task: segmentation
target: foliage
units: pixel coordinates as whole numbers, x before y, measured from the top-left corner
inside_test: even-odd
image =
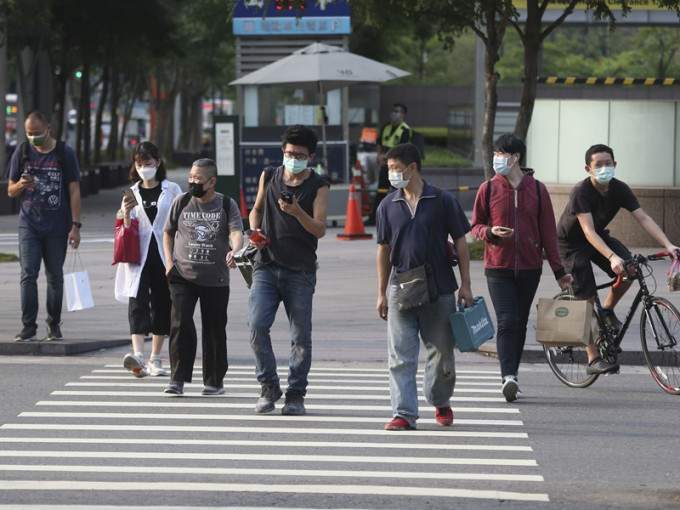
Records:
[[[0,263],[5,262],[15,262],[19,261],[19,259],[17,255],[9,253],[0,253]]]
[[[467,243],[468,249],[470,256],[470,260],[476,261],[480,261],[484,259],[485,242],[479,239],[475,239]]]
[[[472,163],[467,159],[457,154],[446,148],[436,145],[431,145],[425,144],[425,158],[422,163],[424,167],[439,168],[467,168],[472,166]]]

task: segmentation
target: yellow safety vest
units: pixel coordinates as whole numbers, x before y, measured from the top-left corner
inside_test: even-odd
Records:
[[[404,121],[401,124],[397,126],[395,130],[390,134],[391,124],[385,126],[381,135],[381,143],[384,152],[389,149],[399,144],[404,130],[406,129],[410,130],[409,137],[409,142],[411,139],[412,131],[408,125]]]

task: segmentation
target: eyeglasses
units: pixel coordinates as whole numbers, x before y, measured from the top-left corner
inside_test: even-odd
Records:
[[[294,152],[285,152],[283,153],[286,158],[293,159],[300,161],[306,160],[310,158],[309,154],[300,153]]]

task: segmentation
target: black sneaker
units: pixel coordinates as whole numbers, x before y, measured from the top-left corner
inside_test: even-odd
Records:
[[[14,341],[17,342],[27,342],[31,341],[36,340],[37,327],[35,323],[31,325],[24,325],[23,329],[15,336]]]
[[[612,330],[615,335],[621,330],[623,324],[621,322],[615,315],[613,310],[604,308],[603,307],[602,311],[606,325]]]
[[[610,363],[606,361],[601,357],[597,357],[597,358],[590,362],[586,368],[586,372],[588,375],[592,375],[596,374],[600,375],[604,374],[615,373],[619,371],[619,365],[615,363]]]
[[[62,339],[62,334],[60,328],[60,323],[52,324],[47,323],[47,335],[44,340],[49,341],[58,340]]]
[[[306,413],[304,402],[304,397],[299,391],[291,390],[286,392],[286,395],[284,407],[282,409],[282,415],[305,415]]]
[[[179,396],[183,395],[183,389],[184,383],[180,381],[171,381],[165,389],[163,393],[173,396]]]
[[[256,403],[255,410],[259,414],[271,412],[275,409],[275,402],[279,400],[283,394],[278,383],[269,384],[262,383],[260,397]]]

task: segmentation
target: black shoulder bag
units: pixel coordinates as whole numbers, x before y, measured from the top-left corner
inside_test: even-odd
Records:
[[[396,295],[399,311],[406,311],[433,303],[438,299],[438,292],[435,278],[430,263],[440,212],[441,190],[437,188],[435,196],[435,213],[433,222],[430,225],[428,231],[428,256],[427,261],[424,265],[396,274],[397,284],[396,291]]]

